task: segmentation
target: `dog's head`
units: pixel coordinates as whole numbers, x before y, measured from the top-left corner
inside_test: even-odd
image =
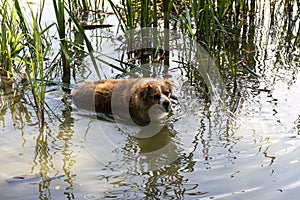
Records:
[[[171,101],[170,101],[172,90],[172,86],[174,86],[174,82],[172,80],[168,79],[156,79],[150,81],[143,84],[139,88],[139,92],[138,92],[143,103],[143,105],[146,110],[153,106],[154,105],[160,105],[160,106],[165,113],[169,112],[171,107]]]

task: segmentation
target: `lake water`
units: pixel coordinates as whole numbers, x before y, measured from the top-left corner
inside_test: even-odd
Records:
[[[297,199],[300,191],[300,104],[298,98],[300,98],[299,51],[299,12],[296,3],[290,13],[282,16],[282,6],[275,4],[278,12],[272,14],[268,0],[256,5],[258,12],[251,26],[245,28],[239,37],[243,39],[236,53],[244,55],[248,66],[259,76],[255,77],[246,72],[238,76],[238,84],[241,94],[241,98],[234,116],[230,115],[227,103],[229,97],[225,95],[218,97],[219,91],[212,95],[214,89],[219,89],[223,83],[227,89],[233,86],[231,81],[222,80],[209,69],[213,87],[209,90],[211,99],[207,100],[200,95],[196,85],[191,86],[188,77],[189,72],[179,68],[178,61],[181,54],[176,50],[170,53],[170,67],[167,67],[169,77],[175,81],[174,95],[179,99],[173,103],[173,112],[169,117],[167,125],[161,128],[156,135],[150,138],[135,137],[136,128],[99,119],[94,114],[76,109],[73,105],[73,109],[70,113],[61,100],[62,94],[59,87],[47,88],[55,90],[46,95],[46,139],[41,137],[37,118],[30,99],[30,93],[26,92],[21,84],[11,83],[2,80],[0,90],[0,199],[265,199]],[[117,65],[119,63],[103,55],[121,59],[120,46],[123,40],[114,40],[121,34],[114,28],[90,31],[89,36],[101,58]],[[144,66],[142,71],[133,71],[123,76],[127,77],[138,76],[145,74],[165,76],[166,66],[148,68]],[[88,57],[83,60],[84,64],[90,66],[90,72],[85,72],[76,84],[78,87],[84,83],[81,79],[94,80],[98,79]],[[10,178],[27,174],[42,174],[42,177],[20,183],[7,183]],[[102,77],[114,77],[118,72],[100,63]],[[108,16],[107,23],[115,22],[114,16]]]

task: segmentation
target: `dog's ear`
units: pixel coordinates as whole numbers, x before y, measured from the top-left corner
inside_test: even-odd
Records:
[[[153,85],[151,83],[147,83],[143,85],[139,90],[140,90],[139,93],[143,99],[147,97],[147,96],[153,88]]]

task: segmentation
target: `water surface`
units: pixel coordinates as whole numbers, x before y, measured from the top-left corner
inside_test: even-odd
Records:
[[[197,93],[197,88],[189,86],[189,81],[178,68],[178,52],[171,56],[170,75],[176,82],[175,93],[181,103],[173,105],[173,113],[169,118],[169,123],[153,138],[142,139],[131,137],[132,127],[121,127],[115,123],[99,119],[93,114],[75,109],[70,113],[61,100],[61,92],[59,88],[54,87],[55,91],[47,94],[47,138],[43,141],[39,130],[37,117],[30,100],[30,95],[21,84],[2,81],[0,91],[0,199],[7,199],[180,199],[296,199],[300,189],[300,152],[299,147],[300,117],[300,77],[298,73],[299,61],[299,18],[297,14],[298,8],[296,4],[290,14],[284,14],[282,6],[275,4],[276,12],[271,12],[270,2],[264,0],[258,7],[252,26],[245,27],[240,35],[241,39],[240,49],[234,53],[244,55],[248,65],[259,77],[254,77],[246,72],[238,80],[242,95],[235,117],[231,117],[222,103],[208,101]],[[106,55],[121,57],[115,50],[118,46],[118,42],[114,40],[114,28],[90,32],[90,37],[100,52]],[[6,183],[6,179],[18,175],[40,173],[43,179],[64,175],[63,177],[48,181],[39,180],[15,184]],[[104,67],[101,73],[113,78],[117,73],[109,68]],[[86,79],[93,80],[98,77],[92,72]],[[232,86],[232,81],[224,81],[228,88]]]

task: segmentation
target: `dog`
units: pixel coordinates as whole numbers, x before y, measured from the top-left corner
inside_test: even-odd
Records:
[[[148,124],[152,121],[159,121],[161,116],[170,112],[171,104],[172,87],[174,86],[174,82],[170,79],[142,78],[133,78],[129,79],[113,79],[101,80],[87,83],[83,86],[75,91],[71,96],[75,105],[79,108],[93,111],[111,116],[113,118],[117,117],[123,120],[132,120],[136,125],[144,126]]]

